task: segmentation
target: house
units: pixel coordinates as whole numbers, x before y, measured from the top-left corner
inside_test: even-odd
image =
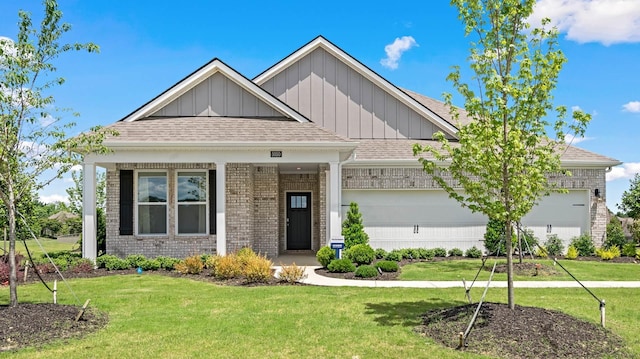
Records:
[[[251,80],[215,58],[110,127],[120,133],[104,141],[112,153],[84,156],[84,257],[96,257],[95,212],[95,168],[106,168],[107,188],[107,253],[122,256],[130,254],[182,257],[197,253],[230,253],[246,246],[272,257],[295,251],[315,251],[341,235],[341,221],[350,202],[358,202],[372,247],[388,249],[406,247],[480,248],[487,220],[483,215],[475,214],[452,201],[423,170],[411,151],[413,143],[429,143],[436,130],[455,140],[458,128],[443,103],[394,85],[326,39],[319,36]],[[558,176],[553,179],[570,191],[545,198],[523,222],[540,237],[554,233],[565,239],[587,232],[601,243],[606,227],[605,172],[620,161],[570,146],[562,157],[562,164],[573,172],[573,177]],[[462,113],[461,122],[469,121]]]

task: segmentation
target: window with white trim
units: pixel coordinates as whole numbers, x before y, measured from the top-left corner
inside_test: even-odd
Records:
[[[177,234],[207,234],[207,172],[185,172],[177,172]]]
[[[166,172],[138,172],[137,183],[137,214],[138,234],[144,235],[149,234],[167,234],[167,176]]]

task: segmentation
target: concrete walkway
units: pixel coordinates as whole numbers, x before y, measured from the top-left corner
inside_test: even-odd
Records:
[[[315,269],[322,267],[320,266],[305,266],[305,273],[307,277],[300,282],[307,284],[321,286],[341,286],[390,288],[394,287],[411,288],[464,288],[462,281],[422,281],[356,280],[342,279],[323,276],[316,274]],[[580,288],[580,284],[574,281],[514,281],[514,288]],[[582,283],[588,288],[640,288],[640,281],[583,281]],[[496,288],[507,288],[507,281],[492,281],[489,287]],[[483,288],[487,286],[487,281],[476,281],[473,288]],[[276,277],[281,267],[276,266]],[[466,285],[470,285],[469,281]]]

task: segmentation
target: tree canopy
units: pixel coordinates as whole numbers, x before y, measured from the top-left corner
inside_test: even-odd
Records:
[[[630,185],[629,189],[623,192],[621,199],[621,203],[617,205],[624,215],[636,219],[640,219],[640,173],[636,173],[634,178],[630,180]]]

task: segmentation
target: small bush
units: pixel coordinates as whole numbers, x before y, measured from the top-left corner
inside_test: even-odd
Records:
[[[636,254],[636,245],[633,243],[627,243],[623,246],[622,251],[622,255],[628,257],[634,257]]]
[[[297,266],[295,262],[291,265],[283,265],[279,273],[278,274],[278,278],[283,282],[290,283],[294,283],[306,279],[307,275],[303,272],[305,272],[305,267]]]
[[[445,248],[438,247],[433,249],[434,255],[436,257],[445,257],[447,256],[447,252]]]
[[[130,268],[136,268],[140,267],[143,262],[147,260],[147,259],[144,255],[138,254],[133,254],[129,255],[125,258],[129,263]]]
[[[109,271],[116,270],[122,270],[129,269],[130,265],[128,261],[113,255],[104,255],[96,258],[96,263],[99,268],[105,268]]]
[[[384,259],[387,260],[398,262],[402,260],[402,252],[399,250],[395,249],[389,252],[388,252]]]
[[[370,265],[361,265],[356,269],[354,274],[356,277],[365,278],[370,278],[377,277],[379,273],[378,274],[378,270],[374,267]]]
[[[381,248],[377,248],[376,250],[375,248],[375,254],[377,259],[384,259],[388,252]]]
[[[35,269],[42,274],[53,273],[57,272],[53,264],[49,262],[45,263],[40,263],[35,265]],[[0,262],[0,266],[2,262]]]
[[[213,274],[216,278],[223,279],[230,279],[240,277],[242,274],[242,267],[240,263],[235,254],[231,254],[219,257],[215,264],[215,268],[213,270]]]
[[[521,247],[523,254],[530,254],[535,253],[537,247],[539,242],[537,238],[534,235],[533,230],[526,229],[522,232],[521,241]],[[517,239],[515,245],[517,247]]]
[[[325,246],[321,248],[317,251],[316,258],[317,260],[323,267],[327,267],[331,261],[335,259],[335,251],[330,248],[331,247]]]
[[[204,267],[211,270],[212,272],[215,271],[215,270],[217,263],[222,256],[216,255],[209,255],[211,256],[207,256],[206,260],[204,262]]]
[[[583,234],[579,236],[572,239],[571,243],[577,251],[579,256],[591,256],[595,254],[595,247],[592,240],[591,236],[587,234]]]
[[[505,222],[495,219],[489,219],[486,226],[486,230],[484,236],[484,245],[486,250],[489,255],[497,255],[504,256],[506,252],[505,237],[506,237],[505,230]]]
[[[482,251],[481,251],[475,246],[474,246],[470,248],[465,252],[465,256],[469,258],[481,258],[482,256]]]
[[[169,257],[163,256],[159,256],[154,259],[159,262],[161,268],[166,270],[171,271],[175,269],[175,265],[179,263],[180,259]]]
[[[596,250],[596,255],[602,259],[605,260],[610,260],[615,258],[620,257],[620,249],[616,246],[611,246],[613,247],[605,248],[600,248]]]
[[[201,259],[200,255],[194,255],[189,257],[188,257],[178,263],[174,265],[175,270],[183,274],[200,274],[204,268],[204,264]]]
[[[375,258],[375,251],[367,244],[356,244],[351,247],[344,252],[345,256],[344,257],[359,265],[366,264],[370,264]]]
[[[435,256],[435,250],[433,249],[418,248],[418,259],[422,259],[427,260],[433,259]]]
[[[138,267],[146,271],[155,271],[160,269],[161,267],[161,262],[157,259],[146,259],[138,264]]]
[[[354,272],[355,268],[354,264],[348,259],[344,258],[342,259],[335,259],[331,261],[327,267],[327,268],[330,272],[339,273],[345,273]]]
[[[622,224],[618,218],[612,215],[610,222],[606,225],[606,240],[604,243],[604,248],[610,248],[616,246],[622,249],[627,242],[625,234],[623,229]]]
[[[273,264],[271,261],[264,256],[258,255],[248,256],[244,259],[242,270],[242,274],[247,282],[252,283],[263,282],[267,282],[272,276],[272,270],[271,268]]]
[[[535,254],[538,257],[543,258],[547,258],[549,254],[547,248],[544,246],[539,246]]]
[[[564,246],[562,241],[557,235],[553,234],[548,236],[547,240],[544,244],[544,246],[547,252],[547,255],[552,256],[559,256],[563,254],[564,252]]]
[[[413,250],[406,248],[399,250],[403,259],[414,259],[413,254],[415,253]]]
[[[567,250],[567,254],[566,254],[565,258],[570,259],[572,260],[577,258],[578,256],[578,252],[576,248],[572,245],[570,245]]]
[[[421,254],[421,250],[425,250],[422,248],[410,248],[405,250],[408,252],[408,258],[411,259],[420,259]],[[404,257],[404,251],[402,254],[403,254]]]
[[[0,284],[3,284],[9,282],[10,268],[9,264],[1,260],[0,261]]]
[[[376,263],[374,267],[379,268],[384,272],[396,272],[399,270],[399,266],[397,262],[393,261],[388,261],[384,260]]]
[[[94,265],[92,261],[86,258],[83,258],[79,260],[74,262],[70,270],[74,273],[89,273],[93,272],[94,268]]]
[[[461,249],[457,248],[452,248],[454,249],[449,250],[448,255],[454,257],[458,257],[463,256],[463,251]]]

